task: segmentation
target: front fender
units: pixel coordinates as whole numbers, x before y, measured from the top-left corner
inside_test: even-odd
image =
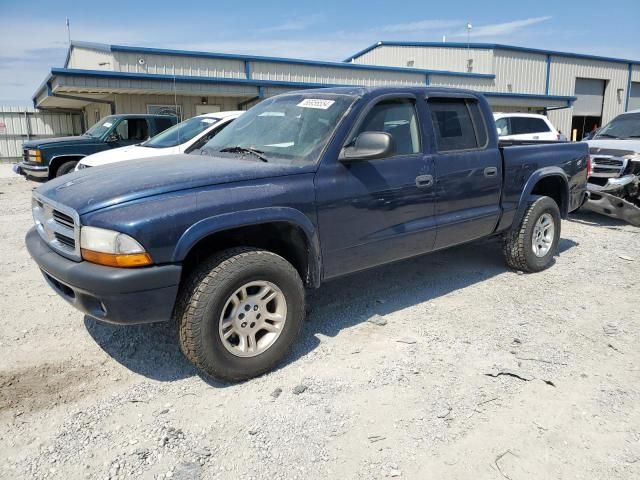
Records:
[[[541,179],[552,177],[557,177],[562,180],[563,188],[562,195],[564,200],[561,212],[562,218],[565,218],[568,212],[569,190],[569,182],[568,177],[562,168],[555,166],[547,166],[534,171],[525,184],[521,195],[519,201],[515,216],[512,224],[517,226],[521,222],[532,199],[532,191]]]
[[[321,260],[319,236],[316,228],[308,217],[298,210],[288,207],[266,207],[218,215],[202,219],[187,229],[181,237],[178,242],[172,256],[172,262],[178,263],[183,261],[191,249],[201,240],[210,235],[235,228],[277,222],[286,222],[302,229],[306,237],[307,243],[309,245],[308,260],[312,283],[317,286],[320,280],[321,268]]]

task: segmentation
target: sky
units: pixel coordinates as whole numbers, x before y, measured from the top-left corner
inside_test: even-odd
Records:
[[[70,18],[71,39],[111,44],[290,57],[321,60],[340,61],[380,40],[433,41],[466,41],[466,24],[472,23],[471,41],[498,43],[640,60],[640,41],[638,37],[640,14],[640,0],[572,0],[556,1],[538,0],[534,2],[474,0],[434,1],[369,0],[365,2],[326,0],[310,2],[297,1],[215,0],[204,1],[178,0],[131,1],[111,0],[107,2],[55,0],[0,0],[0,105],[31,105],[31,98],[51,68],[63,66],[67,49],[67,35],[65,19]]]

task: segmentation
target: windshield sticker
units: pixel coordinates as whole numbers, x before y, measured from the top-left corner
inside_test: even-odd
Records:
[[[208,124],[212,124],[216,123],[217,119],[211,118],[204,118],[203,117],[202,122]]]
[[[108,128],[112,126],[113,124],[110,122],[105,122],[103,125],[103,127],[107,127]]]
[[[336,102],[334,100],[314,99],[305,99],[297,105],[298,107],[307,108],[319,109],[326,110]]]

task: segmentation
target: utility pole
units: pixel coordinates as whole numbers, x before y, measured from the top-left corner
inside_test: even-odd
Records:
[[[66,19],[66,25],[68,40],[68,44],[71,45],[71,40],[70,25],[70,21],[68,17]]]

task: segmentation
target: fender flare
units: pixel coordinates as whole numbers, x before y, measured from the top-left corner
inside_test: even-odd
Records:
[[[519,200],[516,212],[512,225],[519,225],[523,218],[532,198],[532,192],[539,181],[545,178],[552,177],[560,178],[564,187],[561,193],[564,201],[560,212],[562,218],[566,218],[568,211],[568,203],[570,198],[569,193],[569,183],[567,175],[560,167],[554,166],[549,166],[534,171],[525,184]]]
[[[183,261],[194,246],[203,239],[213,234],[241,227],[277,222],[286,223],[299,228],[303,231],[306,238],[308,247],[307,258],[309,273],[309,283],[315,287],[319,286],[322,269],[322,262],[320,250],[320,243],[317,229],[308,217],[298,210],[288,207],[266,207],[218,215],[202,219],[187,229],[180,238],[174,250],[171,262],[178,263]]]

